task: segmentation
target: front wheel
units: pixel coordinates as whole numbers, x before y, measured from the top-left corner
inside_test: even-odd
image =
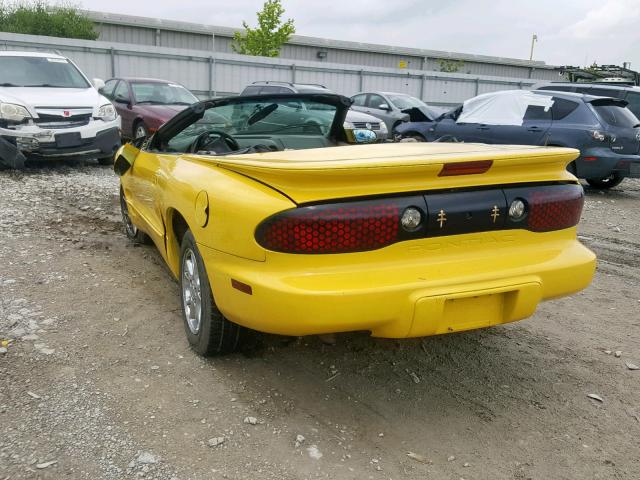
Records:
[[[127,203],[122,186],[120,189],[120,201],[121,215],[124,228],[126,236],[131,240],[136,243],[141,243],[146,244],[150,243],[150,238],[143,232],[138,229],[133,223],[130,217]]]
[[[210,356],[226,354],[236,351],[239,345],[243,328],[227,319],[218,309],[215,303],[207,275],[205,266],[192,233],[188,230],[183,237],[181,246],[180,269],[180,284],[183,316],[186,335],[191,347],[199,354],[203,356]]]
[[[587,178],[586,180],[589,185],[594,188],[599,189],[609,189],[614,187],[618,185],[626,178],[619,173],[613,172],[609,175],[604,177],[598,178]]]
[[[108,157],[106,157],[98,158],[97,160],[100,165],[104,165],[109,166],[113,165],[114,161],[113,155]]]

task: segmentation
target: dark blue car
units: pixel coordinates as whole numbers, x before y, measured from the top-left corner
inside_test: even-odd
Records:
[[[482,97],[469,100],[463,105],[431,122],[410,122],[399,125],[395,132],[403,138],[413,138],[419,141],[458,141],[497,144],[514,144],[569,147],[579,149],[581,156],[567,168],[578,177],[586,179],[589,184],[595,188],[606,189],[616,186],[626,177],[640,177],[640,122],[632,112],[626,108],[627,102],[623,100],[575,93],[547,91],[522,92],[522,96],[527,96],[529,102],[537,100],[533,94],[547,97],[538,99],[544,102],[550,100],[550,106],[524,105],[519,124],[501,124],[500,119],[490,115],[491,121],[480,123],[473,121],[460,121],[467,117],[477,119],[482,117],[482,108],[478,109],[475,100]],[[482,99],[495,100],[494,96],[518,93],[511,91],[483,95]],[[474,105],[481,115],[465,115],[465,108],[473,109]],[[505,118],[515,115],[507,108],[505,112]],[[500,108],[496,110],[500,118]]]

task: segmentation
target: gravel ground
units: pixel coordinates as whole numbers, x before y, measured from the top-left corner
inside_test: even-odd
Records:
[[[0,480],[37,479],[311,479],[633,479],[640,478],[637,438],[640,433],[640,372],[631,369],[640,363],[639,221],[640,181],[628,180],[609,193],[589,191],[580,229],[581,239],[599,254],[599,269],[592,287],[576,296],[544,303],[532,319],[504,326],[461,334],[402,341],[372,339],[364,334],[341,335],[332,347],[313,337],[290,340],[266,336],[244,353],[206,361],[191,353],[184,338],[177,287],[154,247],[131,245],[121,232],[117,203],[118,181],[108,167],[71,164],[29,169],[23,172],[0,172],[0,342]]]

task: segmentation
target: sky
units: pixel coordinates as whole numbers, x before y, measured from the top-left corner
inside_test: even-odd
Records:
[[[556,65],[619,64],[631,61],[631,68],[640,71],[640,0],[383,0],[321,0],[282,0],[286,17],[295,19],[296,34],[361,42],[525,59],[529,58],[532,34],[538,36],[533,59]],[[87,9],[241,28],[243,20],[255,26],[257,11],[261,9],[264,0],[135,0],[79,0],[82,7]]]

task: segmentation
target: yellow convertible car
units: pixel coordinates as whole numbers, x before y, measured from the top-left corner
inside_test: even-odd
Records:
[[[121,208],[127,235],[137,241],[152,240],[179,282],[186,335],[194,350],[205,356],[236,350],[244,328],[285,335],[301,335],[364,330],[375,336],[397,338],[426,336],[486,327],[522,319],[532,315],[540,301],[570,294],[588,286],[595,270],[595,255],[578,242],[576,232],[584,200],[583,188],[564,167],[579,155],[574,149],[453,143],[412,143],[358,144],[374,138],[373,131],[350,128],[344,119],[351,102],[343,96],[323,94],[287,95],[215,99],[191,105],[149,137],[124,146],[117,153],[114,167],[121,180]]]

